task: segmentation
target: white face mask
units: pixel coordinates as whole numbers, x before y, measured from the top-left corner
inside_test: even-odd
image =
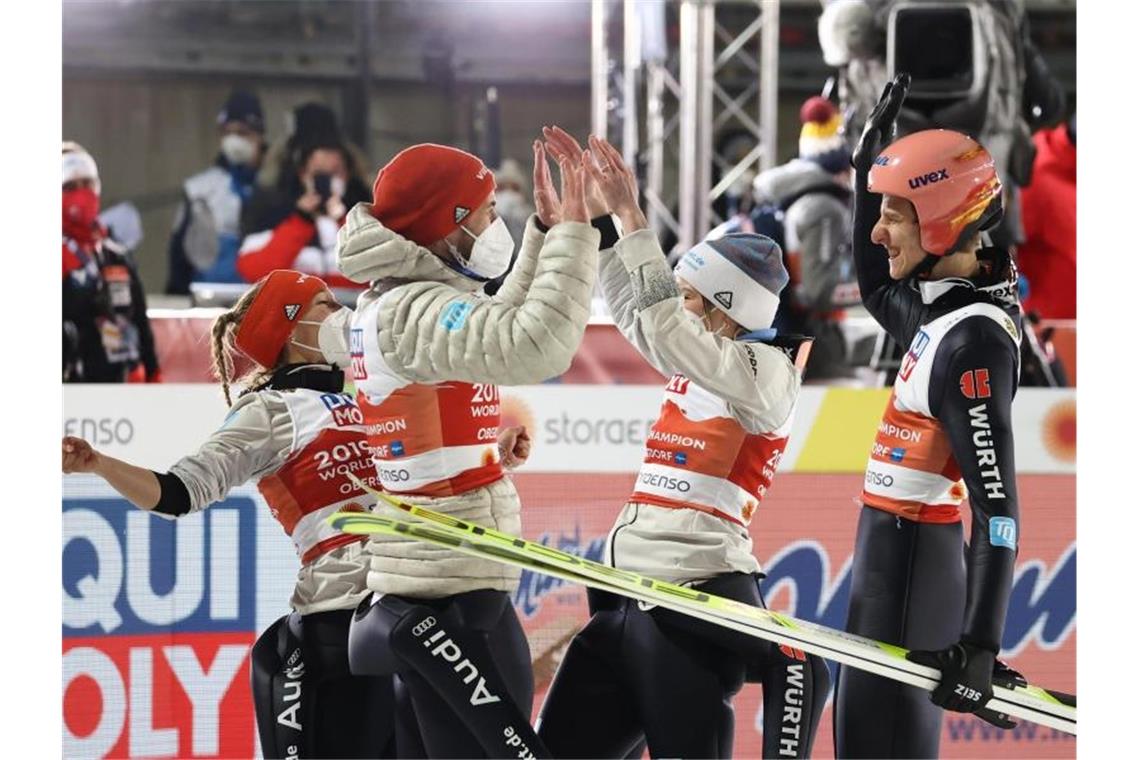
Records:
[[[253,165],[257,152],[257,146],[253,140],[237,134],[228,134],[222,137],[220,149],[227,162],[234,165]]]
[[[722,326],[716,330],[712,330],[707,314],[697,314],[687,309],[682,309],[690,320],[716,335],[724,337],[730,337],[722,335],[721,329],[728,325],[723,323]]]
[[[318,347],[310,346],[291,339],[291,343],[303,348],[321,353],[327,362],[341,369],[347,369],[351,363],[349,347],[349,333],[353,310],[346,307],[342,307],[322,321],[318,322],[299,319],[298,324],[318,325]]]
[[[490,280],[497,278],[506,272],[510,265],[514,247],[514,241],[503,219],[499,217],[481,233],[476,236],[464,227],[460,228],[475,240],[469,259],[465,260],[456,247],[448,243],[449,249],[460,265],[479,278]]]

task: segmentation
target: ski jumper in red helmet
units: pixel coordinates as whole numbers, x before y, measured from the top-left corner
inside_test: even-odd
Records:
[[[187,520],[183,525],[204,525],[202,511],[210,509],[212,552],[219,553],[222,537],[254,531],[256,517],[248,494],[234,491],[246,483],[256,484],[267,509],[296,549],[298,564],[273,566],[273,574],[296,573],[289,612],[262,631],[248,653],[250,690],[262,754],[266,757],[396,757],[395,684],[393,677],[353,676],[348,669],[348,631],[354,608],[371,594],[365,583],[370,565],[363,538],[334,531],[325,520],[335,512],[372,510],[376,499],[349,478],[351,472],[375,484],[366,473],[372,465],[361,412],[350,395],[343,393],[344,373],[326,364],[287,363],[285,348],[320,296],[333,300],[322,279],[291,270],[277,270],[263,278],[230,312],[219,317],[214,331],[223,347],[232,335],[235,349],[256,362],[259,370],[209,436],[193,451],[175,461],[166,472],[154,472],[158,499],[152,506],[122,495],[158,517]],[[112,474],[132,466],[101,454],[109,483],[118,490],[123,481]],[[236,542],[226,560],[254,570],[255,556],[239,552]],[[282,540],[258,529],[258,542]],[[214,530],[232,520],[232,531]],[[228,389],[229,370],[220,371]]]
[[[939,129],[913,133],[891,144],[876,159],[867,176],[868,192],[904,198],[912,203],[918,216],[922,246],[930,255],[941,256],[959,250],[978,232],[989,228],[1000,220],[1002,212],[1002,186],[991,155],[979,144],[962,133]]]
[[[837,757],[937,757],[944,709],[970,712],[1000,725],[999,716],[981,711],[995,683],[1014,677],[995,657],[1000,650],[1020,530],[1010,404],[1018,386],[1021,327],[1014,266],[1005,250],[973,247],[978,233],[1001,218],[1001,185],[988,152],[970,137],[943,129],[915,133],[885,146],[906,89],[889,89],[871,117],[853,161],[856,171],[853,249],[862,300],[869,312],[900,346],[908,347],[870,449],[856,532],[847,631],[920,651],[913,657],[943,672],[934,694],[845,667],[838,669],[835,723]],[[892,279],[885,248],[872,242],[881,199],[879,194],[906,199],[914,206],[924,260],[903,278]],[[978,257],[974,276],[934,278],[930,271],[948,256]],[[968,551],[963,555],[962,505],[968,496],[973,519]]]

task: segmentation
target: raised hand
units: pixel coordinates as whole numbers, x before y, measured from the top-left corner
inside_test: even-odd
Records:
[[[533,144],[534,156],[533,185],[533,197],[537,216],[544,226],[548,229],[562,221],[563,212],[561,202],[554,188],[547,162],[545,149],[541,141],[535,140]]]
[[[564,158],[568,159],[574,166],[582,163],[583,150],[575,138],[564,130],[556,125],[551,127],[543,127],[544,145],[547,151],[555,160],[560,162]],[[587,210],[591,219],[604,215],[608,210],[605,200],[590,174],[586,173],[584,177],[585,181],[585,195]]]
[[[563,158],[559,163],[561,177],[562,213],[563,221],[573,221],[588,223],[590,218],[587,211],[585,197],[585,172],[581,165],[572,164],[569,159]]]
[[[852,157],[852,164],[857,170],[868,171],[881,150],[893,140],[895,132],[895,124],[903,102],[909,90],[910,82],[909,74],[899,73],[893,81],[887,84],[878,102],[867,119],[858,145]]]
[[[618,216],[622,223],[623,231],[627,234],[646,227],[647,223],[638,203],[638,188],[635,174],[625,163],[618,151],[604,139],[591,135],[589,139],[590,149],[583,154],[582,165],[598,187],[610,211]]]

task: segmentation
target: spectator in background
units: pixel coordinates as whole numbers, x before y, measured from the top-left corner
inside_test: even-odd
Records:
[[[236,265],[241,238],[242,209],[248,204],[255,191],[255,181],[265,150],[265,126],[260,102],[254,94],[236,90],[228,98],[217,117],[220,146],[214,165],[186,180],[183,185],[184,199],[177,213],[169,246],[169,271],[166,293],[187,295],[191,282],[241,282]]]
[[[160,382],[161,378],[153,337],[146,311],[145,295],[134,263],[127,249],[112,240],[98,220],[101,186],[95,161],[85,149],[73,142],[63,142],[62,151],[63,293],[63,381],[96,383],[134,381]]]
[[[536,211],[530,200],[527,180],[518,162],[510,158],[503,160],[499,168],[494,170],[497,185],[495,190],[496,212],[504,221],[516,241],[522,241],[527,220]],[[515,243],[517,252],[519,243]]]
[[[806,380],[846,377],[851,375],[845,339],[840,325],[845,316],[845,309],[860,303],[849,243],[851,221],[850,154],[840,133],[841,118],[836,107],[827,99],[816,96],[805,101],[800,112],[802,125],[799,146],[799,157],[758,175],[754,184],[758,202],[773,204],[783,211],[784,243],[790,279],[782,331],[808,334],[816,338],[804,376]]]
[[[349,210],[358,202],[371,202],[371,192],[360,176],[360,161],[342,137],[333,114],[327,107],[317,104],[305,104],[294,111],[295,128],[274,167],[263,178],[273,180],[273,186],[259,193],[246,218],[246,234],[238,254],[237,269],[244,281],[252,283],[276,269],[294,269],[320,277],[330,286],[358,289],[362,286],[341,276],[336,263],[337,234]]]
[[[495,295],[513,268],[518,255],[528,219],[536,211],[530,199],[526,178],[518,162],[510,158],[505,158],[501,163],[500,167],[494,170],[496,181],[495,197],[496,201],[495,212],[503,220],[514,241],[514,248],[509,268],[503,275],[488,282],[483,289],[487,295]]]
[[[335,114],[328,106],[316,102],[299,105],[285,116],[287,139],[268,148],[258,179],[258,187],[268,192],[269,196],[259,196],[259,200],[268,197],[271,203],[280,201],[272,195],[289,189],[289,178],[298,172],[307,147],[314,144],[325,143],[341,146],[348,153],[352,163],[360,170],[372,165],[363,150],[345,138],[341,131]],[[266,204],[254,204],[253,214],[243,217],[243,231],[248,235],[250,225]],[[369,185],[357,175],[358,188],[371,195]]]
[[[1024,302],[1026,311],[1047,319],[1076,319],[1076,122],[1074,116],[1068,123],[1035,133],[1034,140],[1037,150],[1031,181],[1022,191],[1022,204],[1025,241],[1018,249],[1017,262],[1021,272],[1028,282],[1028,295]]]

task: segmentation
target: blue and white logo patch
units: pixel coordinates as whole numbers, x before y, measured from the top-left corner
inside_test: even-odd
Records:
[[[1015,519],[1007,517],[992,517],[989,523],[989,539],[992,546],[997,547],[1003,547],[1015,551],[1017,547],[1017,528]]]
[[[678,465],[685,465],[687,462],[687,453],[680,451],[674,453],[674,462]]]
[[[464,325],[468,316],[475,306],[471,303],[462,301],[457,301],[450,304],[441,314],[440,323],[444,328],[450,331],[455,331],[461,329]]]

